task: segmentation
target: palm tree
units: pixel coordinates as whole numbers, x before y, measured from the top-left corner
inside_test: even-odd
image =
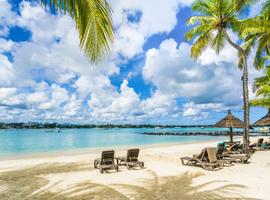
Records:
[[[69,13],[71,17],[75,20],[76,26],[79,33],[80,41],[80,46],[86,55],[95,63],[99,61],[102,56],[106,56],[110,51],[110,45],[114,38],[112,22],[111,15],[111,9],[109,5],[106,0],[41,0],[42,4],[51,9],[65,13]]]
[[[265,26],[270,23],[270,0],[267,0],[264,5],[260,15],[252,19],[248,19],[243,21],[240,31],[240,35],[246,40],[244,47],[248,55],[251,51],[251,47],[257,47],[254,60],[254,66],[258,69],[262,69],[266,66],[266,73],[265,76],[260,77],[255,79],[254,88],[257,98],[250,101],[250,106],[256,106],[265,107],[270,109],[270,66],[267,66],[267,62],[270,58],[270,33],[269,29],[265,29]]]
[[[251,106],[256,106],[265,107],[269,109],[270,109],[270,66],[267,66],[266,69],[266,75],[255,79],[254,88],[255,92],[256,90],[256,96],[259,97],[250,101]]]
[[[204,49],[211,46],[218,54],[223,47],[226,41],[234,48],[238,51],[242,61],[242,68],[243,74],[242,78],[243,82],[243,89],[244,111],[244,135],[243,140],[246,152],[248,151],[249,135],[249,104],[248,79],[247,58],[247,54],[245,50],[239,45],[231,39],[227,31],[233,29],[231,30],[236,30],[240,27],[241,21],[237,19],[239,13],[243,7],[253,2],[252,0],[240,0],[242,1],[234,0],[198,0],[193,3],[192,9],[200,14],[192,17],[188,20],[188,24],[195,25],[193,28],[186,33],[186,39],[189,40],[196,39],[191,49],[191,57],[197,58],[200,56]]]
[[[240,36],[246,40],[246,42],[243,47],[249,55],[250,51],[251,53],[251,48],[256,46],[256,52],[254,61],[254,65],[256,69],[260,69],[264,68],[265,65],[267,60],[269,60],[270,54],[270,0],[267,0],[265,3],[261,12],[261,15],[252,19],[248,19],[243,21],[240,29]]]

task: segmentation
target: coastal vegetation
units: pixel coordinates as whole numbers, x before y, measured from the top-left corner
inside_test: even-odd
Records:
[[[27,123],[0,123],[0,129],[45,129],[64,128],[105,128],[103,129],[112,128],[162,128],[173,128],[192,127],[202,127],[202,125],[180,125],[182,126],[176,125],[163,125],[143,124],[136,125],[132,124],[71,124],[49,123],[29,122]],[[210,125],[203,125],[203,127],[213,127]]]

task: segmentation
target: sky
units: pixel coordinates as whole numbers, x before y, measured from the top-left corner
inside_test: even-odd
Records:
[[[36,1],[8,0],[0,0],[0,121],[5,122],[29,122],[27,121],[91,124],[102,124],[106,123],[121,124],[174,124],[181,125],[204,124],[212,124],[226,115],[227,110],[231,109],[236,116],[242,118],[243,111],[241,73],[237,66],[237,52],[227,43],[219,55],[209,48],[203,52],[199,59],[195,60],[190,57],[190,51],[193,41],[189,42],[185,41],[184,36],[185,32],[191,28],[185,24],[187,19],[192,16],[191,4],[193,0],[135,0],[109,0],[113,12],[112,16],[115,33],[115,38],[109,58],[104,58],[98,65],[93,65],[80,49],[78,35],[75,24],[70,16],[62,14],[54,14],[47,11]],[[252,55],[249,59],[249,78],[250,98],[256,97],[252,91],[252,85],[254,78],[262,75],[263,71],[257,71],[252,67]],[[250,116],[252,123],[267,113],[265,108],[252,108]],[[245,12],[248,17],[257,15],[261,7],[261,1]],[[230,31],[231,38],[236,42],[237,36]]]

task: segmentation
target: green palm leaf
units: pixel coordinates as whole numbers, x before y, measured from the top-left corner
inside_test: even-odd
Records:
[[[106,0],[49,0],[41,0],[42,4],[46,6],[50,6],[56,10],[62,12],[60,11],[68,12],[75,21],[77,29],[79,33],[80,41],[80,46],[86,55],[90,58],[92,62],[96,63],[104,56],[108,55],[110,51],[110,46],[114,38],[112,22],[111,15],[111,9],[109,5]]]

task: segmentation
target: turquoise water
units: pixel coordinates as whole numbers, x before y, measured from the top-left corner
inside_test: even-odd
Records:
[[[166,136],[143,135],[142,132],[178,132],[183,131],[194,132],[198,131],[202,132],[206,132],[220,130],[225,130],[223,129],[219,129],[207,128],[203,129],[197,128],[180,128],[158,129],[146,129],[142,128],[138,129],[133,128],[131,129],[126,129],[115,128],[113,129],[62,129],[60,133],[42,129],[31,129],[5,130],[0,130],[0,155],[15,155],[31,153],[49,152],[65,150],[70,150],[88,148],[104,147],[104,148],[120,146],[130,146],[154,144],[182,143],[212,140],[223,140],[227,137],[218,136]]]

